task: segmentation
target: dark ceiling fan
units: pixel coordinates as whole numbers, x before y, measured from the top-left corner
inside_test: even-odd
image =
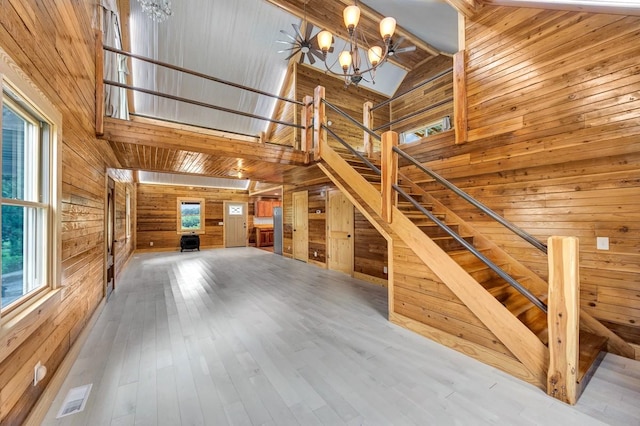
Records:
[[[315,58],[323,60],[323,55],[317,43],[317,39],[313,33],[314,25],[304,20],[304,32],[298,24],[291,24],[295,31],[293,36],[284,30],[279,31],[290,40],[277,40],[278,43],[290,45],[292,47],[278,51],[278,53],[290,53],[286,60],[288,60],[297,55],[300,54],[298,61],[301,65],[305,60],[305,56],[308,60],[309,64],[315,64]],[[333,47],[331,47],[328,52],[333,52]]]
[[[396,40],[391,40],[391,44],[389,48],[388,54],[388,59],[392,59],[398,63],[402,63],[402,60],[397,56],[403,53],[415,51],[416,49],[416,45],[409,45],[404,47],[400,47],[405,40],[405,36],[401,36]]]

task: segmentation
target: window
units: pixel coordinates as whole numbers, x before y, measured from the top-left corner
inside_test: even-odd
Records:
[[[430,136],[434,134],[440,133],[451,128],[450,122],[450,118],[448,116],[443,119],[418,128],[413,130],[402,132],[400,136],[400,143],[409,143],[414,142],[426,137]]]
[[[241,205],[229,205],[229,215],[243,215],[243,206]]]
[[[20,83],[25,84],[20,76],[11,81],[3,74],[1,95],[2,113],[1,140],[2,148],[0,153],[2,178],[2,193],[0,210],[2,283],[0,298],[0,315],[4,315],[56,286],[58,280],[57,271],[56,247],[59,240],[54,217],[56,206],[57,168],[54,162],[57,158],[56,144],[59,119],[50,120],[40,107],[42,101],[44,110],[51,108],[41,95],[30,90],[24,91]],[[0,72],[7,72],[6,63],[0,63]],[[32,93],[35,98],[26,98]],[[60,116],[54,112],[55,118]]]
[[[177,209],[177,216],[178,220],[177,225],[177,233],[183,233],[187,232],[204,233],[205,231],[204,214],[205,204],[204,199],[178,198]]]

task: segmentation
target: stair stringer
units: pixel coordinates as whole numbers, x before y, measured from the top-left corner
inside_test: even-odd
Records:
[[[474,237],[474,245],[479,248],[491,249],[492,254],[492,260],[508,264],[512,275],[528,278],[526,287],[539,298],[544,300],[548,293],[548,283],[535,273],[510,255],[503,249],[457,215],[427,191],[400,173],[399,174],[405,184],[409,184],[413,191],[424,197],[427,202],[433,205],[436,209],[446,213],[448,218],[459,225],[461,232]],[[622,356],[633,359],[635,358],[635,349],[623,339],[602,324],[581,308],[580,313],[580,328],[600,336],[608,338],[606,351]]]
[[[397,208],[393,206],[392,215],[393,220],[388,226],[393,232],[390,238],[397,236],[414,251],[420,260],[436,274],[443,282],[500,341],[524,366],[530,373],[531,378],[530,382],[546,390],[547,372],[549,361],[549,350],[538,337],[513,315],[445,252],[415,225]],[[380,192],[362,177],[327,144],[323,142],[322,151],[322,158],[329,166],[373,211],[376,215],[369,215],[374,221],[382,223]],[[325,166],[321,168],[335,183],[335,179]],[[393,279],[389,280],[389,288],[393,289]]]

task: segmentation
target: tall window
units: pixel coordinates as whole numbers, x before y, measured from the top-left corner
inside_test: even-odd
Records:
[[[35,108],[28,100],[23,98],[7,84],[3,84],[2,99],[2,147],[1,154],[2,188],[1,210],[0,215],[2,242],[2,289],[0,297],[0,311],[6,312],[42,290],[51,286],[50,266],[51,222],[51,201],[52,180],[50,176],[50,162],[53,143],[52,126]]]
[[[130,238],[131,236],[131,196],[129,188],[127,187],[125,191],[125,220],[126,238]]]
[[[204,233],[205,229],[204,214],[204,199],[178,198],[177,209],[178,207],[177,218],[178,216],[177,231],[179,233],[184,233],[191,232]]]

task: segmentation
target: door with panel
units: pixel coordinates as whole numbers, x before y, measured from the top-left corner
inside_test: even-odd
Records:
[[[293,258],[299,260],[306,262],[308,261],[308,191],[300,191],[292,193],[293,217]]]
[[[354,233],[354,206],[344,194],[338,190],[331,190],[328,195],[328,205],[327,209],[328,215],[328,246],[329,251],[328,260],[328,268],[334,270],[346,273],[351,275],[353,273],[354,253],[353,237]]]
[[[224,233],[225,247],[245,247],[247,244],[247,230],[246,226],[247,220],[247,203],[231,202],[224,202]]]
[[[108,300],[115,288],[115,242],[116,244],[115,235],[115,182],[111,177],[107,177],[107,184],[106,221],[106,257],[105,261],[106,265],[105,272],[105,295]]]

